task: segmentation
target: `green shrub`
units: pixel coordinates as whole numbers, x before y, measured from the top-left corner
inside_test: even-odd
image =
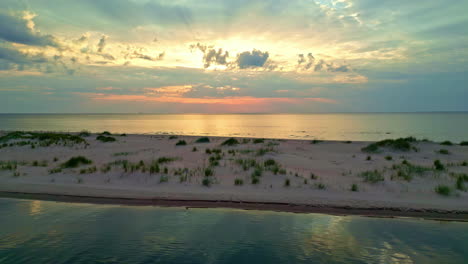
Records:
[[[442,145],[452,146],[454,144],[450,141],[444,141],[439,144]]]
[[[365,171],[361,173],[360,174],[359,176],[364,178],[365,183],[366,182],[375,183],[386,180],[384,178],[384,177],[379,171],[375,170],[373,171]]]
[[[150,165],[149,170],[151,175],[152,174],[159,173],[160,171],[159,163],[157,161],[153,161]]]
[[[158,158],[157,162],[161,164],[165,163],[169,163],[174,161],[178,159],[177,158],[171,157],[167,157],[163,156],[163,157]]]
[[[277,164],[275,160],[273,159],[268,159],[264,162],[264,166],[266,167],[271,166],[275,166]]]
[[[101,135],[108,136],[112,135],[109,131],[105,131],[101,133]]]
[[[110,142],[114,142],[117,140],[113,137],[101,135],[98,135],[96,139],[102,142],[106,143]]]
[[[464,166],[468,166],[468,162],[466,161],[464,161],[459,165]]]
[[[315,186],[316,188],[322,190],[326,188],[326,186],[322,183],[316,183]]]
[[[81,131],[78,135],[81,137],[87,137],[91,136],[91,133],[88,131],[85,130]]]
[[[213,176],[214,174],[214,170],[212,168],[208,167],[209,168],[205,168],[204,173],[204,174],[206,177]]]
[[[254,184],[258,184],[260,181],[259,177],[252,177],[251,179],[251,183]]]
[[[199,150],[195,147],[193,147],[192,150],[192,152],[197,152]]]
[[[290,185],[290,179],[285,179],[284,186],[289,187]]]
[[[439,161],[441,160],[436,160],[435,159],[434,164],[435,169],[440,171],[445,170],[445,166]]]
[[[210,178],[206,177],[204,179],[203,177],[202,184],[203,185],[209,187],[211,184],[212,183]]]
[[[439,149],[441,150],[437,151],[437,153],[445,155],[449,155],[450,153],[448,150],[444,149]]]
[[[347,144],[351,144],[353,142],[351,141],[344,141],[343,143]]]
[[[313,173],[310,174],[310,179],[314,180],[318,179],[318,176]]]
[[[435,192],[441,195],[446,196],[450,195],[451,191],[450,187],[445,185],[439,185],[435,187]]]
[[[184,140],[179,140],[176,144],[176,146],[183,146],[187,145],[186,141]]]
[[[461,144],[459,145],[464,146],[468,146],[468,141],[463,141],[459,143]]]
[[[361,149],[364,152],[378,152],[380,147],[393,149],[395,150],[404,151],[408,151],[412,149],[412,147],[411,143],[416,141],[417,140],[413,137],[406,137],[408,138],[388,139],[384,140],[369,144],[369,145]]]
[[[67,161],[61,164],[61,167],[64,168],[75,168],[80,166],[81,165],[85,165],[92,164],[92,161],[82,156],[76,156],[78,157],[73,157],[71,158]]]
[[[252,177],[258,177],[262,176],[263,170],[262,168],[257,166],[252,173]]]
[[[166,175],[161,175],[160,178],[159,183],[164,183],[169,181],[169,177]]]
[[[169,137],[170,140],[175,139],[179,138],[178,137],[174,135],[173,135]]]
[[[367,156],[366,160],[368,161],[372,160],[371,156]]]
[[[234,138],[229,138],[231,139],[228,139],[222,143],[222,145],[233,146],[239,144],[238,140]]]
[[[311,144],[317,144],[322,142],[324,141],[320,140],[315,139],[311,141]]]
[[[457,177],[456,186],[457,189],[460,190],[465,191],[466,189],[464,185],[465,180],[467,180],[464,178],[468,178],[468,177],[465,177],[461,175]],[[467,176],[468,176],[468,175],[464,175]]]
[[[391,161],[393,159],[392,156],[386,156],[385,159],[389,161]]]
[[[408,181],[412,181],[412,175],[414,174],[421,175],[426,172],[432,169],[430,168],[429,168],[417,165],[414,165],[408,162],[407,160],[403,160],[401,165],[394,165],[393,164],[392,169],[397,170],[397,172],[396,176],[400,178],[402,178]]]
[[[202,137],[198,139],[194,142],[197,143],[209,143],[210,141],[211,140],[207,137]]]
[[[356,192],[358,192],[358,185],[356,184],[352,184],[351,189],[351,191]]]
[[[243,180],[238,178],[236,178],[234,182],[235,185],[243,185]]]
[[[258,138],[257,138],[253,140],[253,143],[256,144],[264,143],[264,139]]]

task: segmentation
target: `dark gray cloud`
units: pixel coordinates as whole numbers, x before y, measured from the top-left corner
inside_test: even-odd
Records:
[[[329,63],[322,59],[318,60],[316,64],[315,57],[311,54],[313,53],[309,53],[308,52],[307,57],[303,54],[298,54],[298,64],[297,66],[299,70],[305,70],[303,71],[311,70],[317,72],[321,71],[336,72],[348,72],[352,69],[347,65],[340,65],[338,66],[333,63]]]
[[[308,52],[307,57],[303,54],[302,54],[297,55],[299,56],[298,62],[298,66],[303,69],[306,70],[310,69],[314,64],[315,60],[315,57],[311,54],[313,53],[309,53]]]
[[[107,36],[103,35],[100,39],[97,45],[98,49],[97,51],[100,53],[102,52],[105,47],[107,43]]]
[[[236,63],[237,65],[240,69],[255,68],[263,67],[265,64],[269,57],[269,53],[254,49],[252,52],[248,51],[243,52],[238,55],[237,58]]]
[[[191,44],[190,47],[191,50],[197,49],[199,50],[204,54],[203,59],[204,64],[204,68],[208,68],[209,67],[213,64],[220,65],[227,65],[228,63],[227,59],[229,56],[229,52],[227,51],[223,51],[223,49],[219,48],[218,50],[214,49],[213,46],[204,45],[199,43],[195,44]]]
[[[136,58],[151,61],[155,61],[162,60],[164,57],[165,56],[165,52],[159,53],[157,57],[155,57],[148,55],[135,51],[133,53],[128,56],[128,57],[132,58]]]
[[[0,39],[10,42],[23,44],[35,46],[51,46],[58,47],[57,43],[52,35],[42,35],[33,31],[28,25],[28,20],[21,17],[14,16],[0,12]]]
[[[210,49],[206,51],[204,55],[204,67],[207,68],[212,64],[222,65],[226,65],[227,63],[227,59],[229,56],[228,50],[223,53],[223,50],[219,48],[217,52],[215,49]]]

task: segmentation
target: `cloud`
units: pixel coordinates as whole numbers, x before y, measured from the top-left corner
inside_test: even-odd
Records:
[[[152,57],[152,56],[137,52],[138,51],[134,51],[133,53],[128,56],[131,58],[136,58],[151,61],[155,61],[162,60],[164,58],[165,54],[165,52],[162,52],[157,55],[157,57]]]
[[[34,46],[50,46],[57,47],[59,46],[52,35],[42,35],[35,29],[35,25],[32,19],[36,16],[27,12],[22,12],[23,16],[15,16],[0,12],[0,39],[10,42],[29,45]]]
[[[191,50],[197,49],[201,51],[203,54],[203,58],[204,68],[208,68],[212,65],[226,65],[228,64],[227,59],[229,56],[229,52],[225,50],[223,53],[223,49],[219,48],[218,50],[214,49],[213,46],[209,46],[198,43],[196,44],[191,44],[190,47]]]
[[[105,47],[107,43],[106,42],[108,37],[104,35],[100,38],[100,39],[97,45],[98,49],[98,51],[97,49],[98,53],[101,53]]]
[[[347,65],[336,65],[335,63],[331,62],[327,62],[323,59],[318,60],[316,64],[316,60],[312,53],[308,53],[307,57],[303,54],[298,54],[298,62],[297,67],[299,71],[307,71],[311,70],[317,72],[323,71],[334,72],[347,72],[351,71],[350,67]]]
[[[47,58],[42,54],[37,54],[33,55],[25,53],[20,52],[17,50],[12,48],[0,46],[0,70],[9,70],[14,69],[22,71],[25,70],[25,67],[32,66],[39,64],[42,64],[48,62]]]
[[[227,63],[227,59],[229,56],[228,50],[223,53],[223,51],[221,48],[217,51],[214,49],[207,50],[204,55],[204,67],[207,68],[211,66],[211,64],[224,65],[228,64]]]
[[[305,70],[309,70],[314,64],[315,60],[315,57],[311,54],[313,53],[309,53],[307,54],[307,58],[303,55],[305,54],[299,54],[298,65],[301,69]]]
[[[248,51],[243,52],[238,55],[237,58],[236,62],[237,66],[241,69],[256,68],[263,67],[268,59],[269,57],[269,53],[254,49],[252,52]]]

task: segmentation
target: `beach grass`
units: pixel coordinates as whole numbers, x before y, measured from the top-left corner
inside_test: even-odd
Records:
[[[93,161],[83,156],[77,156],[71,158],[65,162],[61,164],[61,168],[76,168],[82,165],[88,165],[93,163]]]

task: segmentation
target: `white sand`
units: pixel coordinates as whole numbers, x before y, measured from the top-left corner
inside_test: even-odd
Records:
[[[13,176],[14,172],[9,170],[0,170],[0,191],[9,192],[59,194],[101,197],[130,198],[156,198],[190,200],[270,202],[332,206],[346,206],[364,208],[387,207],[417,209],[430,209],[468,211],[468,193],[454,189],[456,180],[449,172],[468,173],[468,167],[459,165],[463,161],[468,161],[468,147],[460,146],[443,146],[437,143],[425,142],[414,143],[420,152],[404,152],[385,150],[378,154],[368,154],[360,150],[370,142],[354,142],[347,144],[343,142],[329,141],[312,144],[308,141],[294,140],[267,140],[259,144],[248,143],[230,147],[220,145],[226,138],[210,137],[211,143],[193,143],[198,137],[180,136],[176,139],[169,139],[169,136],[153,135],[140,135],[116,136],[117,142],[103,143],[96,140],[96,134],[85,138],[90,145],[85,148],[82,144],[73,147],[53,146],[46,147],[14,146],[0,149],[0,161],[23,161],[28,164],[19,166],[16,171],[20,176]],[[142,159],[147,166],[151,161],[163,156],[168,157],[178,157],[177,161],[160,165],[161,169],[168,167],[168,182],[159,183],[163,172],[152,175],[148,172],[124,172],[121,166],[113,166],[109,172],[104,173],[99,170],[107,163],[117,160],[126,160],[136,163]],[[245,159],[254,159],[261,164],[268,159],[274,159],[287,171],[287,175],[275,174],[269,171],[264,171],[259,184],[251,184],[252,169],[245,171],[235,161],[240,158]],[[450,163],[446,171],[440,172],[432,170],[420,175],[414,174],[410,182],[400,178],[390,178],[398,172],[391,169],[393,164],[400,164],[405,159],[412,164],[432,167],[434,160],[439,159],[446,165]],[[209,187],[203,186],[204,169],[210,165],[208,159],[211,155],[204,153],[207,148],[222,148],[223,155],[219,165],[214,167],[215,172],[211,179],[215,182]],[[80,155],[85,156],[93,161],[93,165],[86,165],[73,169],[63,169],[61,173],[49,174],[49,170],[58,167],[69,158]],[[376,169],[383,171],[386,180],[376,183],[366,183],[360,175],[361,172]],[[447,197],[438,194],[433,190],[439,183],[452,187],[452,194]],[[174,175],[174,171],[179,168],[188,168],[187,181],[180,182],[180,175]],[[80,169],[96,166],[99,171],[89,174],[80,174]],[[35,161],[47,161],[48,167],[36,167],[31,164]],[[260,157],[255,152],[261,148],[269,148],[273,149]],[[175,146],[175,142],[182,139],[189,144],[185,146]],[[447,149],[452,154],[446,155],[435,153],[440,149]],[[233,181],[237,178],[244,181],[243,186],[235,186]],[[359,192],[350,191],[351,184],[358,184]],[[389,154],[394,158],[390,162],[384,158]],[[290,179],[290,187],[285,186],[285,179]],[[310,178],[311,172],[318,176],[316,180]],[[326,187],[322,190],[317,187],[320,182]],[[227,150],[237,150],[235,157]],[[371,162],[366,160],[366,156],[372,156]],[[122,152],[129,152],[125,155],[115,155]],[[199,150],[192,152],[193,146]],[[246,153],[246,149],[254,152]],[[58,161],[53,161],[56,156]]]

